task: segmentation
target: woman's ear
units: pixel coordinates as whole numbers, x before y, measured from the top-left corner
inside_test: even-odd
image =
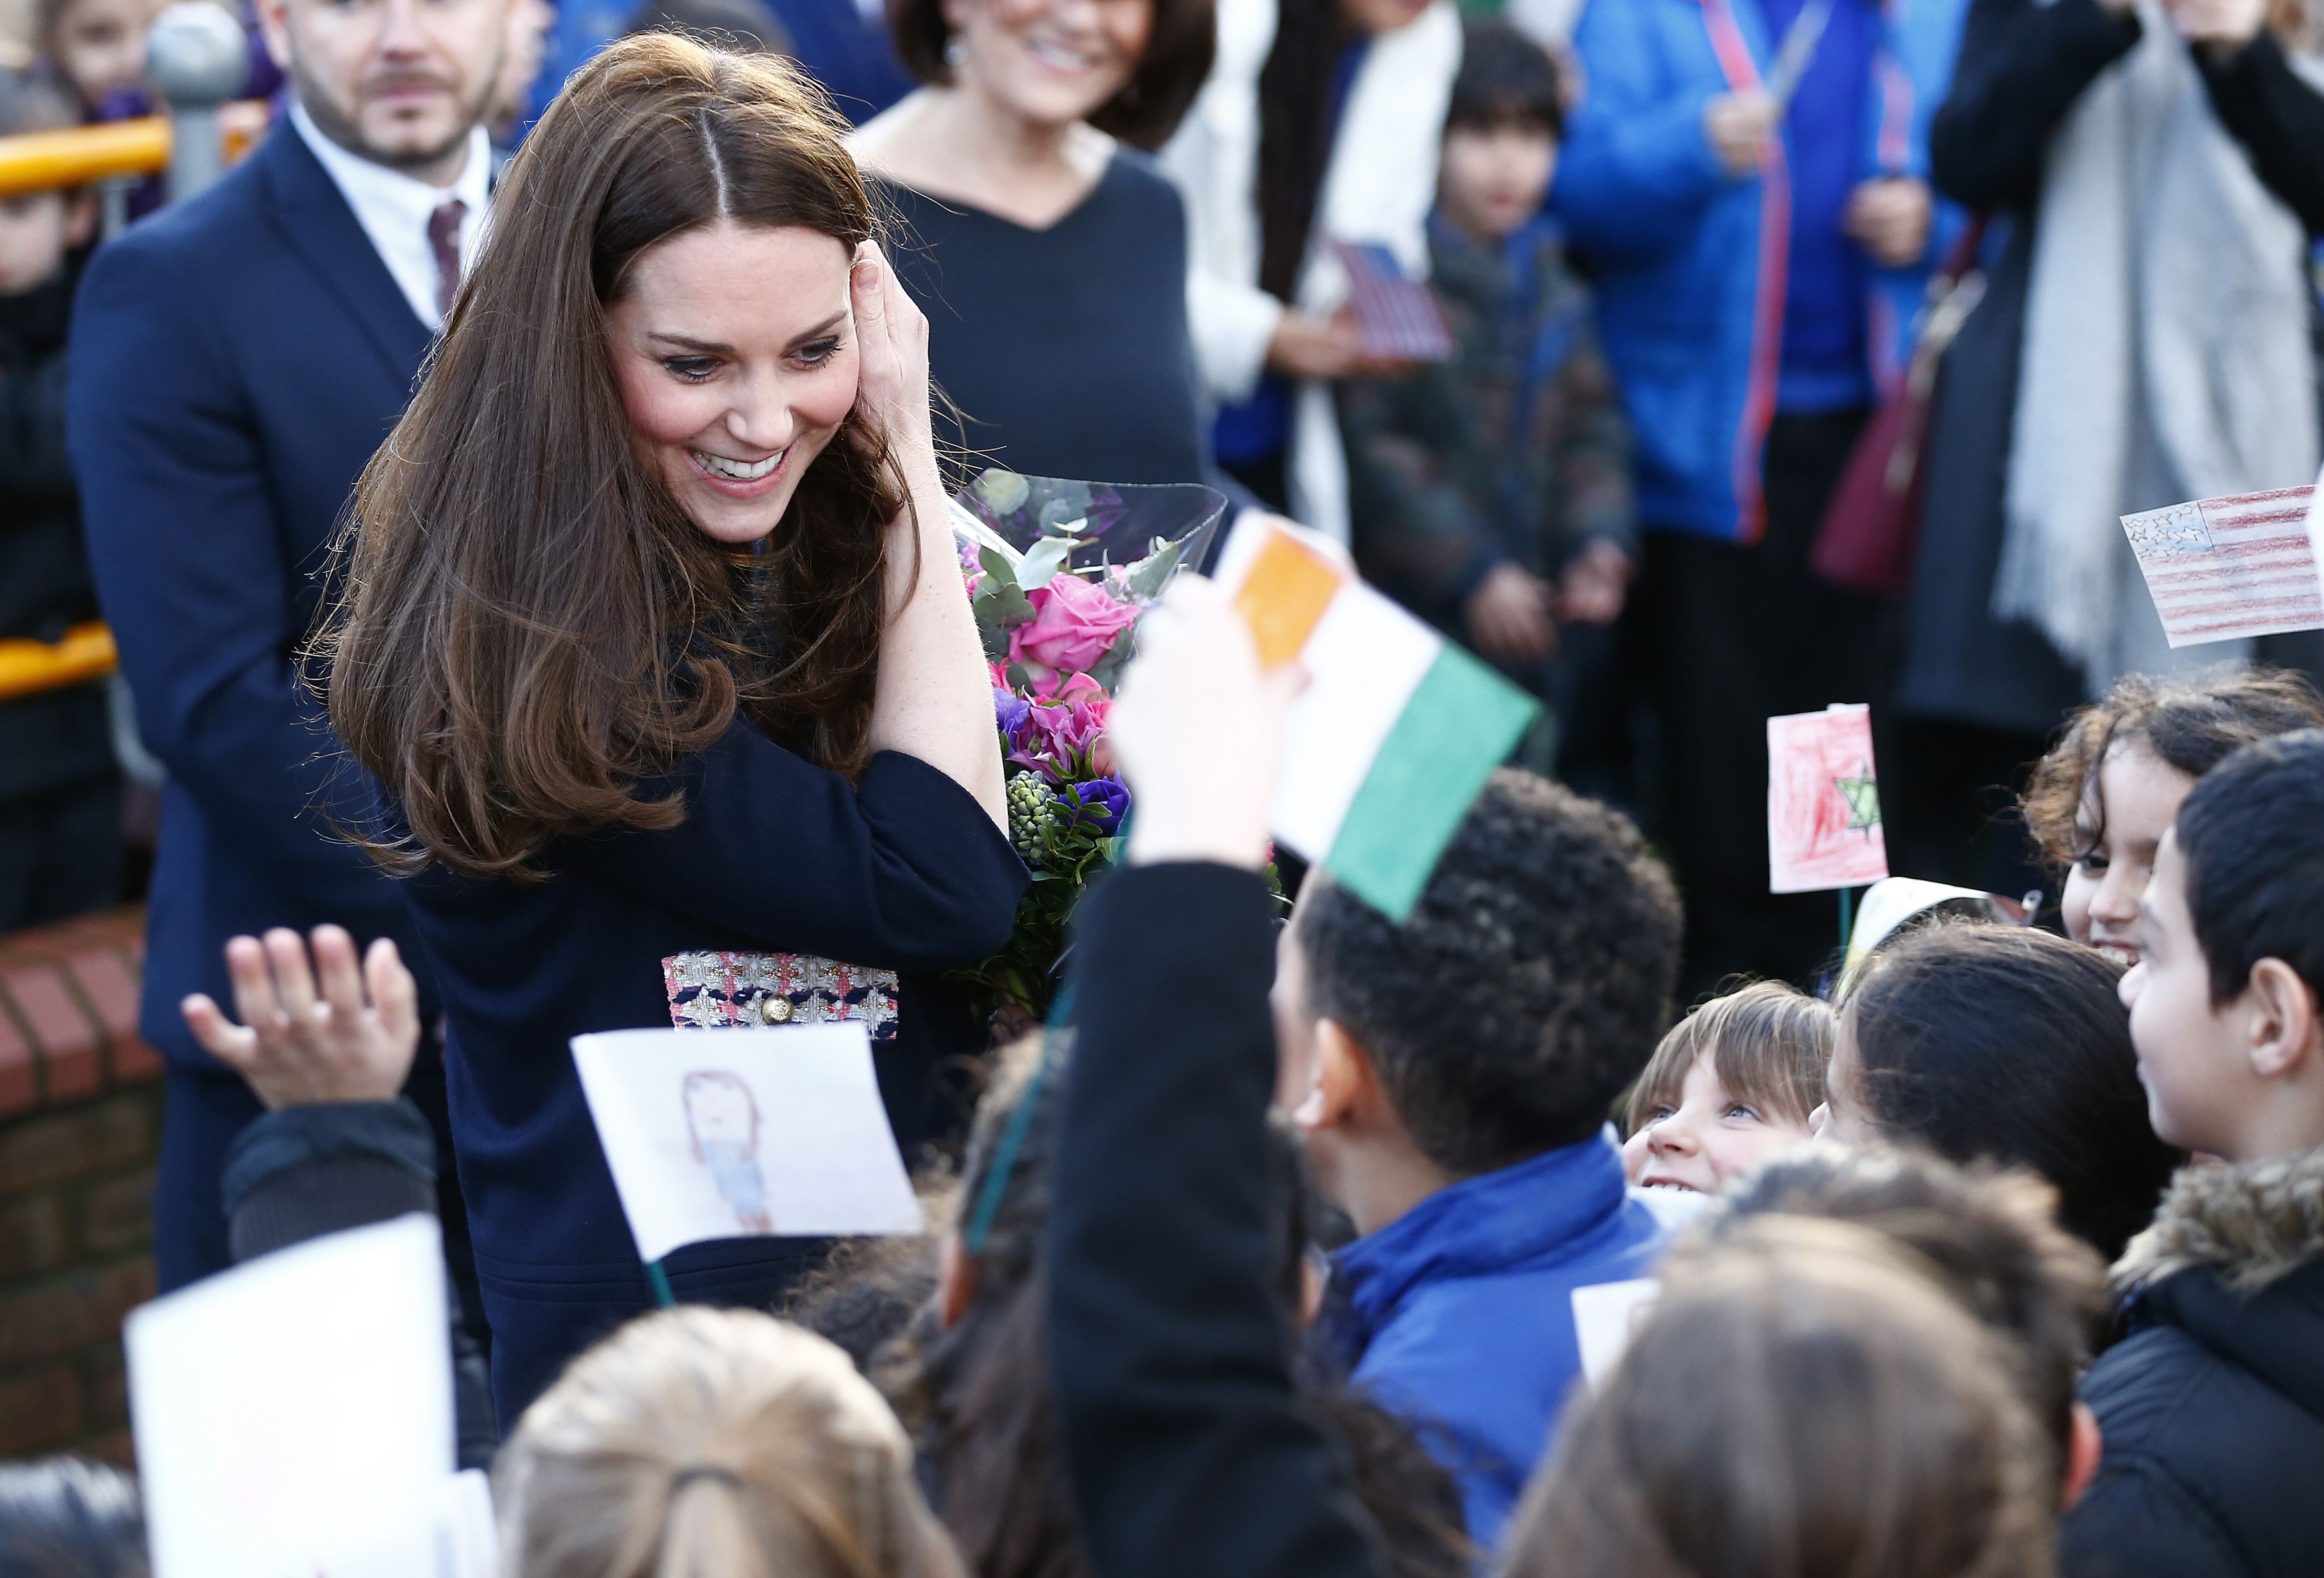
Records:
[[[936,1293],[937,1315],[943,1328],[949,1331],[963,1319],[974,1296],[977,1269],[976,1261],[966,1253],[959,1231],[947,1232],[941,1241]]]

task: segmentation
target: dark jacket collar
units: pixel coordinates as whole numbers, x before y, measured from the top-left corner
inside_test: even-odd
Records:
[[[432,338],[428,327],[420,321],[335,182],[287,117],[280,118],[254,156],[274,201],[274,220],[288,244],[323,281],[404,386],[414,380]]]
[[[2304,1154],[2236,1165],[2189,1167],[2179,1173],[2152,1226],[2132,1241],[2112,1274],[2116,1287],[2131,1298],[2125,1317],[2131,1329],[2157,1323],[2173,1326],[2324,1420],[2324,1149]]]

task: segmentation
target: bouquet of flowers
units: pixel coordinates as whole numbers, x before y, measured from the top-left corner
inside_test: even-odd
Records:
[[[1136,623],[1182,566],[1202,560],[1226,505],[1222,494],[1197,484],[1121,485],[1026,476],[997,468],[984,473],[954,501],[955,538],[992,678],[996,718],[1006,763],[1010,838],[1033,874],[1007,946],[958,977],[980,991],[986,1009],[1038,1021],[1048,1010],[1071,913],[1093,872],[1114,860],[1130,797],[1114,774],[1104,735],[1112,691],[1130,651]]]

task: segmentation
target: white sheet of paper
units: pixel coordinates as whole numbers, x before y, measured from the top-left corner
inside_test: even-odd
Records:
[[[328,1578],[497,1578],[498,1540],[487,1477],[479,1470],[456,1473],[438,1482],[427,1518],[394,1529],[368,1531],[327,1550],[312,1569]]]
[[[1659,1294],[1659,1281],[1654,1278],[1637,1278],[1573,1288],[1570,1296],[1580,1359],[1585,1381],[1593,1388],[1600,1385],[1626,1351],[1632,1335]]]
[[[867,1029],[852,1022],[784,1027],[610,1031],[574,1038],[571,1049],[641,1259],[650,1263],[687,1242],[757,1235],[825,1236],[921,1232],[925,1224],[881,1100]]]
[[[146,1305],[129,1315],[124,1332],[134,1430],[155,1578],[313,1578],[333,1554],[371,1550],[429,1525],[456,1461],[447,1293],[438,1223],[418,1214],[323,1238],[265,1256]]]

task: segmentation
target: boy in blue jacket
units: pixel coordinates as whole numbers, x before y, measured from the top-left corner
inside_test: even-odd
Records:
[[[1631,614],[1646,689],[1661,716],[1668,841],[1688,902],[1687,989],[1738,971],[1803,979],[1829,950],[1828,900],[1767,894],[1765,717],[1844,702],[1877,701],[1878,604],[1827,587],[1811,576],[1807,557],[1835,484],[1871,408],[1895,372],[1926,272],[1933,208],[1925,173],[1925,125],[1950,74],[1960,0],[1590,0],[1573,39],[1590,88],[1570,130],[1552,201],[1571,245],[1593,268],[1604,347],[1637,434],[1637,494],[1644,556]]]
[[[1350,1216],[1360,1236],[1335,1253],[1315,1333],[1319,1346],[1382,1406],[1408,1418],[1460,1484],[1471,1537],[1488,1549],[1497,1541],[1579,1370],[1573,1289],[1643,1277],[1662,1242],[1653,1214],[1627,1194],[1619,1155],[1604,1130],[1611,1101],[1642,1069],[1666,1020],[1681,921],[1670,882],[1625,817],[1532,774],[1501,770],[1470,812],[1408,919],[1398,925],[1315,873],[1279,946],[1275,999],[1280,1054],[1278,1096],[1303,1133],[1318,1189]]]

